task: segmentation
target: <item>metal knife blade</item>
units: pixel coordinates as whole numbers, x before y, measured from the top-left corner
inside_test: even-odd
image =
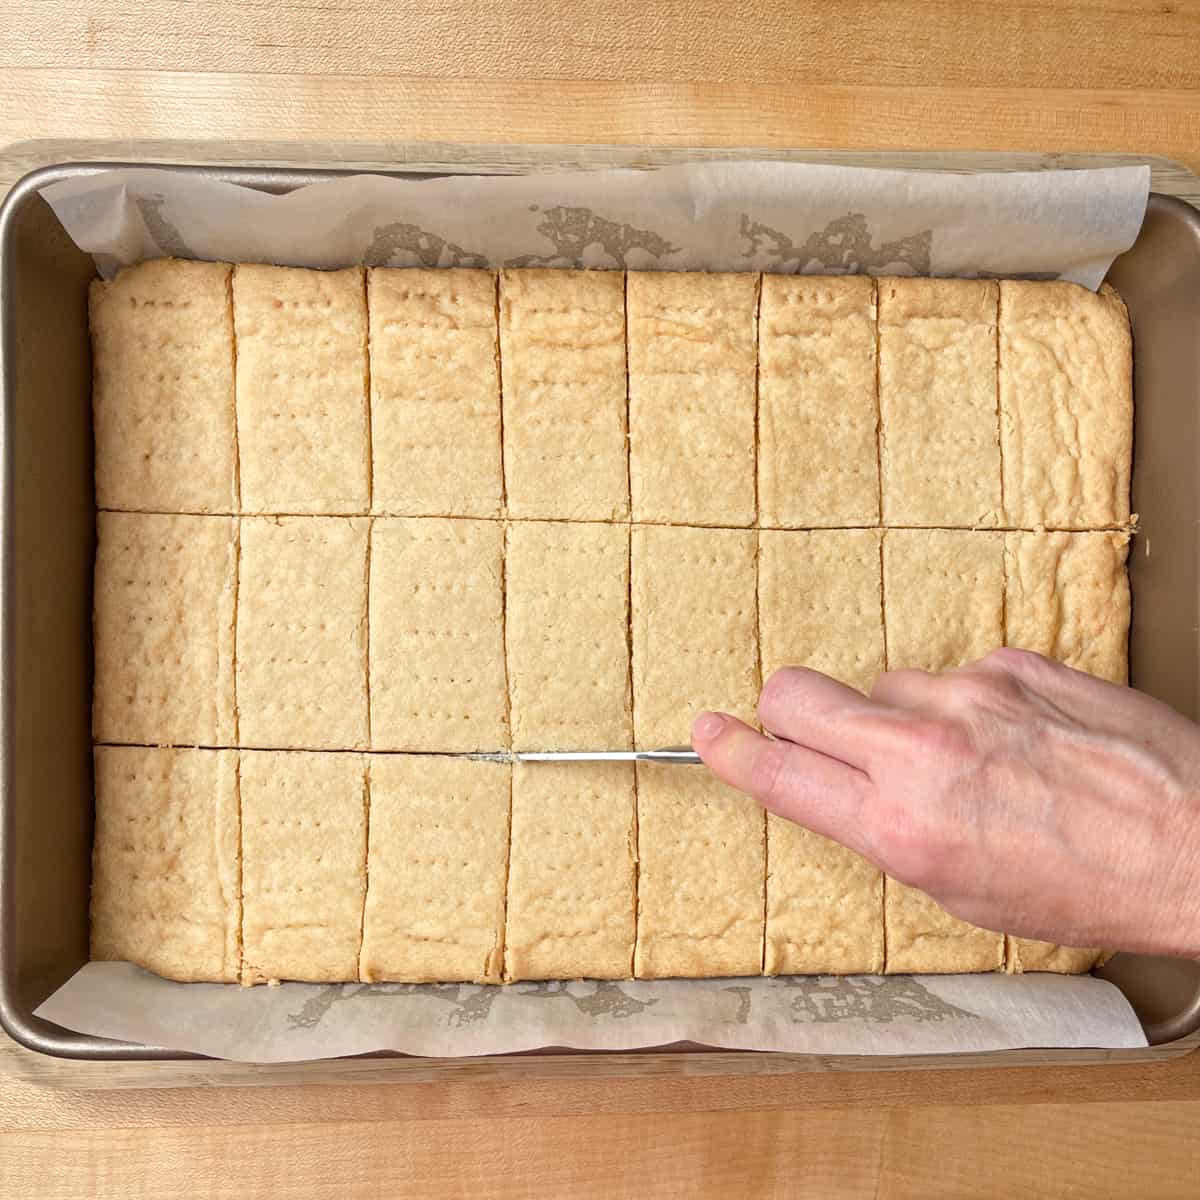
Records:
[[[699,764],[703,761],[694,750],[678,748],[661,749],[626,751],[564,751],[518,752],[513,755],[515,760],[525,762],[606,762],[637,761],[688,764]]]

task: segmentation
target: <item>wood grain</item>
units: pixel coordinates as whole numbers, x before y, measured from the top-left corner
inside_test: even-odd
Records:
[[[1085,165],[1089,155],[1158,155],[1200,170],[1200,0],[1025,0],[1021,5],[944,0],[843,0],[835,6],[764,0],[738,11],[714,0],[612,0],[604,5],[465,0],[203,0],[0,0],[0,144],[22,142],[0,156],[0,188],[37,163],[82,157],[436,166],[471,160],[497,172],[602,161],[651,166],[706,148],[705,157],[736,155],[745,147],[838,160],[842,151],[926,150],[925,166]],[[848,1063],[756,1055],[549,1057],[442,1064],[374,1060],[264,1067],[199,1062],[100,1064],[43,1060],[0,1038],[0,1197],[412,1195],[730,1196],[1194,1196],[1200,1160],[1200,1056],[1084,1065],[1067,1053],[1039,1066],[1017,1053],[1001,1069],[970,1058],[931,1068],[847,1069]],[[1154,186],[1194,197],[1196,179],[1158,162]]]
[[[760,0],[737,16],[718,0],[661,0],[649,9],[641,0],[613,0],[601,6],[497,0],[485,10],[470,0],[396,0],[386,5],[364,5],[358,0],[287,3],[151,0],[127,4],[73,4],[65,0],[0,0],[0,26],[6,30],[0,68],[37,67],[55,70],[155,68],[164,71],[396,76],[493,79],[788,83],[800,77],[811,84],[993,86],[1087,88],[1100,80],[1113,89],[1188,89],[1200,86],[1200,64],[1188,43],[1197,35],[1197,6],[1146,0],[1072,0],[1060,4],[972,5],[941,0],[899,0],[882,9],[876,0],[841,0],[834,11],[784,0]]]
[[[149,1138],[136,1131],[93,1129],[75,1135],[80,1168],[65,1179],[52,1136],[22,1132],[6,1142],[0,1166],[0,1189],[37,1177],[55,1181],[44,1196],[89,1198],[99,1195],[234,1194],[252,1198],[339,1195],[562,1197],[568,1196],[677,1197],[719,1193],[730,1196],[776,1194],[799,1197],[870,1196],[874,1193],[885,1127],[884,1113],[833,1111],[800,1119],[796,1113],[745,1113],[715,1122],[709,1114],[660,1114],[651,1120],[625,1115],[594,1117],[585,1122],[569,1117],[438,1120],[425,1122],[332,1122],[294,1125],[281,1132],[257,1126],[180,1128]],[[264,1158],[259,1152],[267,1133],[273,1137],[281,1157]]]
[[[1031,1136],[1028,1110],[1003,1106],[967,1110],[946,1106],[918,1109],[752,1110],[729,1114],[659,1112],[651,1115],[465,1117],[422,1121],[318,1120],[284,1125],[191,1123],[152,1131],[98,1126],[75,1132],[70,1141],[73,1157],[64,1161],[62,1136],[48,1131],[22,1131],[6,1136],[0,1163],[0,1195],[27,1195],[32,1180],[39,1196],[76,1200],[117,1195],[287,1197],[322,1195],[656,1197],[728,1196],[873,1197],[883,1200],[968,1200],[992,1196],[1194,1198],[1200,1146],[1195,1129],[1200,1105],[1093,1104],[1084,1122],[1076,1105],[1050,1105],[1037,1109],[1037,1135]]]
[[[665,0],[646,13],[638,0],[595,6],[505,0],[485,8],[466,0],[364,6],[354,0],[301,3],[153,0],[133,4],[1,1],[0,18],[0,142],[42,137],[253,137],[268,129],[285,138],[354,140],[389,132],[398,139],[669,144],[1070,151],[1102,150],[1164,155],[1200,167],[1199,83],[1200,4],[1126,0],[982,6],[948,0],[878,4],[852,0],[831,9],[766,0],[736,21],[715,0]]]
[[[1115,151],[1166,156],[1200,169],[1200,133],[1195,94],[1188,91],[996,87],[731,82],[718,85],[668,81],[450,79],[420,76],[238,74],[82,68],[63,74],[44,68],[11,68],[0,73],[0,141],[51,137],[67,132],[79,137],[164,137],[184,131],[208,138],[237,139],[269,131],[289,139],[353,141],[390,129],[407,140],[489,140],[500,136],[518,142],[600,142],[730,146],[874,148],[884,144],[931,150],[958,146],[992,150]]]

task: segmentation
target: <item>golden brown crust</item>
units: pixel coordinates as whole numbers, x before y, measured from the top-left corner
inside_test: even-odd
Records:
[[[501,977],[511,769],[507,764],[441,756],[371,756],[369,884],[363,917],[362,947],[356,976],[365,982],[469,981],[498,984]]]
[[[564,522],[524,522],[511,524],[507,531],[505,562],[505,632],[513,748],[519,750],[567,749],[582,746],[623,750],[633,743],[628,636],[629,578],[629,529],[621,525]],[[547,638],[547,630],[571,631]]]
[[[881,416],[880,450],[884,523],[891,525],[989,527],[1001,524],[1001,465],[996,398],[996,330],[998,289],[994,282],[950,279],[888,279],[879,280],[879,400]]]
[[[373,524],[371,549],[370,662],[373,748],[377,750],[473,752],[507,748],[510,744],[503,631],[503,526],[491,521],[408,518],[377,518]]]
[[[765,275],[762,282],[759,333],[759,434],[758,457],[760,523],[767,526],[802,527],[875,524],[879,518],[879,483],[876,456],[877,434],[875,284],[868,276],[821,277]]]
[[[642,522],[735,526],[751,526],[755,520],[755,410],[757,275],[632,272],[627,276],[628,310],[630,473],[633,519]]]
[[[513,776],[512,822],[505,943],[505,979],[627,978],[631,975],[635,930],[635,890],[636,825],[633,766],[625,763],[569,764],[517,764]]]
[[[753,531],[647,526],[632,530],[632,640],[635,743],[643,749],[688,744],[691,719],[699,709],[717,707],[753,722],[760,687],[756,619],[756,537]]]
[[[368,272],[373,483],[373,511],[380,514],[485,517],[500,516],[502,499],[500,383],[497,364],[496,277],[492,272],[468,269],[377,269]]]
[[[236,373],[238,440],[242,512],[252,513],[362,514],[368,512],[370,492],[367,377],[367,314],[363,268],[321,271],[259,265],[238,265],[233,274],[233,291],[237,354]]]
[[[234,390],[234,334],[229,292],[230,265],[157,258],[123,270],[112,281],[93,281],[88,295],[93,355],[93,398],[97,504],[103,508],[150,512],[229,513],[237,511]]]
[[[761,972],[765,870],[763,812],[752,799],[728,787],[706,771],[653,764],[637,764],[638,839],[638,916],[635,975],[644,978],[757,975]]]
[[[99,742],[231,746],[237,741],[234,695],[234,615],[237,569],[237,521],[228,517],[102,512],[97,516],[98,544],[95,571],[93,628],[94,670],[93,734]]]
[[[1000,285],[999,376],[1006,524],[1028,528],[1044,526],[1072,529],[1121,525],[1129,520],[1132,452],[1132,343],[1127,311],[1116,291],[1106,285],[1096,294],[1071,283],[1004,281]]]
[[[521,270],[500,273],[500,324],[505,446],[504,453],[508,514],[517,518],[593,520],[627,520],[629,513],[624,275],[614,271]]]
[[[240,789],[242,824],[242,856],[243,936],[241,982],[246,985],[283,980],[339,982],[357,977],[366,875],[367,802],[364,757],[358,754],[300,753],[243,751],[240,755]]]
[[[235,982],[239,979],[240,952],[239,837],[236,752],[101,746],[95,749],[96,818],[91,901],[91,958],[130,961],[164,977],[181,981]]]

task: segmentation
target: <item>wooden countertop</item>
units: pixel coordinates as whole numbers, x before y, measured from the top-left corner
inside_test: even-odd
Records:
[[[0,0],[0,143],[40,138],[258,138],[630,143],[783,147],[1115,151],[1166,156],[1199,170],[1200,11],[1192,0],[1039,0],[981,7],[966,0],[843,0],[832,6],[769,0],[734,7],[709,0],[614,0],[586,6],[559,0],[394,0],[390,3],[211,0],[206,3]]]
[[[167,144],[179,158],[181,138],[255,145],[274,140],[376,143],[437,141],[1106,153],[1164,156],[1200,172],[1200,3],[1133,0],[1037,0],[986,7],[961,0],[807,5],[770,0],[739,9],[707,0],[611,0],[605,5],[466,0],[277,2],[0,0],[0,144],[30,143],[9,151],[0,184],[59,148],[118,156],[133,142]],[[683,1072],[625,1055],[588,1074],[578,1061],[526,1060],[513,1072],[465,1061],[440,1078],[378,1062],[270,1068],[194,1063],[114,1066],[43,1060],[0,1038],[0,1197],[469,1195],[929,1197],[1036,1196],[1192,1197],[1200,1190],[1200,1055],[1153,1063],[778,1073],[718,1054]]]

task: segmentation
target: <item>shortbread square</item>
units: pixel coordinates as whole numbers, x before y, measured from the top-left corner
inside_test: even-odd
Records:
[[[242,512],[272,514],[365,514],[370,508],[370,470],[368,402],[367,311],[363,268],[323,271],[261,265],[238,265],[232,278],[237,351],[236,370],[237,420]]]
[[[905,973],[927,973],[934,974],[996,971],[1003,968],[1005,961],[1005,938],[1003,934],[982,929],[951,915],[926,894],[887,877],[884,886],[886,937],[886,972],[890,974]]]
[[[97,517],[98,537],[94,597],[94,664],[93,734],[101,742],[165,745],[233,746],[237,740],[234,682],[235,600],[237,585],[238,531],[235,517],[100,512]]]
[[[511,524],[507,532],[505,630],[514,748],[520,750],[588,748],[623,749],[630,747],[632,735],[628,629],[629,589],[629,530],[625,526],[567,522],[520,522]]]
[[[732,274],[632,272],[627,276],[630,462],[633,519],[638,522],[750,527],[756,520],[755,441],[758,275]]]
[[[763,531],[759,535],[758,599],[763,681],[779,668],[804,665],[866,692],[884,668],[884,650],[881,575],[881,536],[878,530]]]
[[[374,511],[381,514],[486,517],[500,516],[503,498],[500,388],[496,318],[496,278],[493,272],[469,269],[379,269],[367,272],[370,337],[371,429]]]
[[[997,283],[982,280],[890,278],[878,281],[879,393],[881,420],[882,515],[885,526],[992,527],[1001,524],[1001,463],[997,398]]]
[[[773,814],[767,814],[767,888],[764,974],[828,974],[881,973],[884,963],[883,875],[878,869],[851,850]]]
[[[877,439],[876,282],[868,276],[831,277],[763,275],[759,326],[758,457],[760,523],[766,527],[803,528],[877,524],[880,513]]]
[[[505,975],[507,979],[630,978],[635,934],[636,858],[636,820],[633,765],[625,763],[518,763],[513,774],[512,836],[509,860],[507,923],[505,941]]]
[[[323,517],[255,518],[242,520],[240,581],[238,590],[237,681],[241,744],[245,747],[342,750],[367,748],[368,738],[367,667],[367,552],[369,520]]]
[[[90,287],[89,304],[92,341],[96,495],[99,508],[146,512],[231,513],[238,511],[234,385],[234,339],[229,264],[158,259],[124,269],[111,281],[95,280]]]
[[[1078,529],[1123,524],[1129,520],[1133,422],[1131,331],[1127,311],[1118,294],[1106,284],[1096,293],[1069,282],[1002,281],[1000,285],[999,394],[1002,427],[1006,523],[1013,526]]]
[[[528,270],[502,271],[500,279],[500,322],[506,479],[508,514],[515,518],[610,520],[629,518],[624,275],[618,271]]]
[[[240,762],[242,833],[243,954],[242,981],[245,985],[282,980],[338,982],[357,980],[366,878],[367,793],[365,759],[359,754],[292,753],[243,751]]]
[[[632,642],[635,739],[641,749],[688,745],[692,720],[699,710],[717,708],[753,722],[760,688],[755,564],[757,543],[754,531],[645,526],[632,529]]]
[[[1103,531],[1071,533],[1012,532],[1005,536],[1005,644],[1035,651],[1112,683],[1125,684],[1128,680],[1128,644],[1131,604],[1127,569],[1129,533]]]
[[[652,763],[637,765],[638,843],[638,916],[635,975],[642,978],[760,975],[762,966],[765,869],[764,812],[750,797],[729,788],[703,767]]]
[[[443,756],[372,756],[370,760],[370,831],[369,876],[359,973],[364,982],[500,981],[503,954],[506,870],[508,858],[511,769],[508,764]]]
[[[1004,597],[1003,534],[954,530],[887,530],[883,538],[883,579],[888,669],[917,668],[940,673],[979,658],[1004,643],[1003,622]]]
[[[377,751],[494,751],[510,747],[504,640],[503,583],[503,528],[500,522],[425,518],[376,518],[372,537],[370,628],[372,744]]]
[[[100,746],[94,750],[96,811],[91,907],[91,958],[130,961],[164,977],[185,982],[235,982],[239,979],[241,919],[237,758],[236,751]]]

